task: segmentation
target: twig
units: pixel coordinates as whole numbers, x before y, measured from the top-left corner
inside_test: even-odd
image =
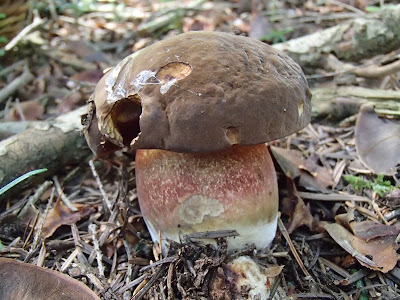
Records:
[[[157,280],[165,273],[166,267],[164,264],[163,266],[161,266],[157,272],[147,283],[136,295],[131,298],[131,300],[138,300],[142,299],[150,288],[152,287],[156,280]]]
[[[334,283],[338,285],[348,285],[352,284],[357,281],[363,278],[369,274],[371,272],[366,269],[360,269],[362,270],[355,272],[357,273],[352,274],[343,280],[339,281],[335,280]]]
[[[79,234],[79,231],[75,223],[74,222],[71,226],[71,232],[75,245],[76,249],[76,253],[78,260],[79,263],[86,265],[88,265],[88,262],[86,258],[83,254],[83,248],[82,241]]]
[[[89,163],[93,176],[95,179],[101,193],[103,197],[103,206],[107,213],[109,213],[112,209],[112,205],[103,187],[103,185],[99,176],[95,168],[93,160],[90,160]]]
[[[79,248],[75,248],[75,249],[68,257],[64,262],[61,267],[60,270],[61,272],[65,272],[72,263],[77,256],[79,252]]]
[[[38,12],[35,9],[34,14],[34,18],[32,23],[27,26],[15,37],[4,47],[4,50],[7,51],[11,50],[14,47],[28,34],[34,29],[40,26],[46,22],[47,22],[47,19],[41,19]]]
[[[340,2],[335,0],[327,0],[327,2],[344,8],[348,10],[356,13],[360,15],[365,15],[365,12],[352,6],[345,3]]]
[[[144,274],[134,280],[128,283],[124,286],[121,287],[118,291],[119,294],[122,294],[128,290],[133,288],[135,286],[139,284],[144,280],[146,279],[148,275],[146,274]]]
[[[372,202],[372,205],[375,211],[379,217],[385,224],[385,225],[389,225],[388,221],[385,218],[380,210],[380,209],[377,203],[376,202]]]
[[[89,227],[89,231],[91,232],[93,243],[96,253],[96,258],[98,265],[99,275],[102,277],[100,278],[104,278],[104,267],[102,261],[102,255],[100,249],[98,240],[96,236],[97,226],[94,224],[90,224]]]
[[[278,226],[282,234],[289,245],[290,248],[296,260],[303,272],[306,277],[306,279],[312,279],[311,275],[309,273],[305,267],[296,249],[295,248],[293,243],[290,237],[288,232],[285,227],[280,217],[280,215],[279,213],[278,220]]]
[[[228,237],[237,236],[239,235],[236,230],[221,230],[217,231],[212,231],[200,232],[196,232],[186,235],[185,238],[190,239],[212,239]]]
[[[342,268],[330,261],[322,257],[319,257],[319,261],[337,273],[345,278],[348,278],[352,275],[346,271],[346,270]]]
[[[374,220],[379,223],[378,216],[374,214],[374,213],[367,209],[361,206],[357,205],[356,206],[353,202],[347,201],[345,203],[348,207],[356,209],[356,210],[362,214],[363,214],[373,219]]]
[[[53,187],[48,203],[44,212],[41,219],[39,224],[33,241],[30,248],[29,253],[30,253],[36,250],[37,245],[40,239],[41,232],[48,214],[52,205],[54,197],[54,189]]]
[[[89,272],[85,272],[87,273],[85,274],[93,285],[101,292],[103,292],[105,289],[102,282],[97,278],[95,274]]]
[[[42,243],[39,254],[38,256],[36,265],[40,267],[43,267],[46,257],[47,252],[46,250],[46,246],[44,241],[42,241]]]
[[[277,291],[281,281],[282,276],[278,276],[274,281],[270,289],[270,294],[267,299],[267,300],[271,300],[275,298],[274,297]]]
[[[0,91],[0,104],[2,104],[6,99],[7,101],[8,97],[15,93],[20,87],[24,86],[35,78],[33,74],[30,71],[27,65],[26,66],[25,64],[23,73],[12,81],[6,86],[2,89]]]
[[[45,181],[38,189],[28,200],[24,206],[19,213],[18,216],[20,218],[24,217],[28,210],[30,206],[34,205],[46,191],[53,183],[54,182],[49,181]]]
[[[117,220],[116,219],[118,215],[118,210],[115,209],[112,213],[107,222],[108,226],[107,226],[98,239],[99,247],[102,247],[109,237],[111,232],[110,226],[109,224],[116,224],[117,226],[119,225],[119,221]],[[95,258],[96,254],[96,249],[92,249],[94,250],[90,253],[88,260],[90,264],[92,264]]]
[[[142,267],[140,270],[142,272],[146,271],[147,270],[166,263],[171,263],[175,262],[178,258],[178,256],[176,255],[172,256],[170,256],[163,259],[155,262],[147,266]]]
[[[388,64],[383,65],[373,64],[366,65],[362,66],[355,66],[351,64],[342,62],[333,55],[329,54],[330,55],[325,56],[323,60],[323,64],[325,68],[332,69],[336,72],[332,75],[337,75],[346,73],[350,73],[360,77],[369,78],[376,78],[385,76],[397,73],[400,69],[400,60],[397,60]]]
[[[133,297],[137,295],[149,281],[148,279],[144,279],[135,289],[133,292]]]
[[[53,176],[53,179],[57,192],[59,195],[64,204],[73,212],[76,212],[78,209],[72,204],[70,200],[64,193],[58,180],[57,176]]]
[[[167,289],[168,299],[174,299],[174,293],[172,287],[173,273],[175,265],[175,264],[173,261],[169,266],[167,276]]]
[[[7,67],[3,68],[0,72],[0,76],[4,76],[10,73],[20,66],[21,66],[26,62],[23,60],[19,60],[21,61],[18,61]]]
[[[356,195],[342,194],[334,193],[330,194],[326,194],[305,192],[301,192],[299,191],[298,193],[300,197],[310,200],[329,201],[334,201],[332,202],[341,201],[357,201],[362,202],[373,203],[372,202],[369,198],[361,196]]]

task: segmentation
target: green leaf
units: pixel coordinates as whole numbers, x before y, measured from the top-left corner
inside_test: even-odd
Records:
[[[384,176],[383,174],[379,174],[375,180],[371,184],[372,189],[380,196],[382,197],[384,194],[385,193],[395,189],[395,185],[394,187],[389,180],[384,180]]]
[[[43,172],[47,171],[46,167],[42,169],[34,170],[27,173],[15,179],[0,189],[0,195],[4,194],[4,193],[12,188],[21,182],[25,180],[30,177]]]
[[[377,12],[381,10],[381,7],[375,6],[367,6],[366,8],[366,12],[373,13],[373,12]]]
[[[344,175],[343,178],[357,190],[361,190],[363,188],[369,188],[369,184],[362,178],[358,176],[350,175]]]
[[[381,198],[385,193],[395,189],[395,185],[394,187],[389,180],[384,180],[384,175],[379,173],[373,182],[364,180],[364,179],[359,176],[349,175],[344,175],[343,178],[357,190],[362,190],[360,189],[366,188],[374,190]]]

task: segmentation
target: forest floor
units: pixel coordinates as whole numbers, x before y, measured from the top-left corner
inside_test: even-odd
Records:
[[[0,114],[0,187],[30,171],[48,169],[0,193],[0,257],[6,257],[59,271],[83,282],[104,299],[211,299],[210,280],[229,260],[240,255],[250,255],[270,277],[271,298],[278,299],[400,299],[400,270],[397,253],[400,224],[397,219],[400,214],[400,158],[400,6],[394,1],[352,0],[306,1],[204,1],[138,1],[77,1],[55,0],[29,2],[17,0],[20,10],[0,4]],[[311,123],[301,131],[286,138],[269,143],[277,169],[280,194],[280,216],[277,234],[270,248],[260,252],[251,247],[239,253],[226,254],[225,238],[219,238],[216,249],[191,240],[187,245],[174,245],[174,255],[163,257],[159,245],[153,244],[141,217],[136,195],[133,158],[120,153],[111,159],[90,162],[93,157],[75,124],[73,136],[61,135],[54,140],[62,144],[71,138],[79,147],[62,146],[54,155],[50,140],[27,131],[75,111],[84,106],[105,69],[115,66],[124,57],[157,41],[190,30],[222,31],[257,38],[286,52],[300,64],[305,72],[312,92],[313,117]],[[40,148],[24,150],[37,139],[43,139]],[[20,151],[8,150],[12,138]],[[365,25],[362,20],[378,20],[378,24]],[[1,30],[15,26],[14,35]],[[26,23],[17,24],[21,14]],[[301,39],[301,46],[289,42]],[[324,33],[318,37],[311,35],[316,32]],[[334,35],[331,28],[340,28]],[[4,25],[7,18],[14,22]]]

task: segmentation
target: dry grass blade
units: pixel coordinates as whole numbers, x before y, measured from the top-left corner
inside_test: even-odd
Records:
[[[311,200],[328,201],[334,201],[332,202],[341,201],[356,201],[363,202],[372,203],[372,201],[366,197],[362,196],[346,194],[341,194],[337,193],[327,194],[316,193],[304,192],[298,192],[299,196],[303,198]]]
[[[131,300],[139,300],[143,298],[147,292],[161,276],[163,276],[166,270],[167,269],[165,265],[162,265],[156,272],[156,273],[140,290],[136,295],[131,298]]]
[[[307,279],[313,280],[312,279],[312,277],[305,267],[293,243],[290,237],[288,232],[285,227],[279,215],[278,218],[278,226],[282,234],[289,245],[290,248],[296,260]]]

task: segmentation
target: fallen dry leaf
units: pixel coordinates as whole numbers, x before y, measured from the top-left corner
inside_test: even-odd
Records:
[[[271,146],[271,151],[274,157],[285,174],[288,178],[294,179],[299,178],[299,184],[305,188],[311,190],[315,191],[326,192],[328,187],[333,185],[332,175],[329,170],[322,166],[319,166],[315,161],[311,160],[305,160],[299,151],[292,150]]]
[[[318,227],[318,222],[312,215],[310,211],[310,206],[305,204],[302,198],[298,195],[297,190],[295,184],[292,180],[288,180],[288,189],[290,196],[290,198],[294,200],[296,204],[294,208],[295,209],[291,209],[288,215],[290,218],[290,222],[288,226],[287,226],[289,234],[294,232],[294,230],[301,226],[305,225],[312,231],[318,231],[319,225]]]
[[[400,232],[399,226],[393,226],[395,225],[390,226],[378,223],[368,220],[360,222],[352,222],[350,225],[354,235],[367,241],[378,237],[397,236]]]
[[[355,236],[362,239],[366,241],[379,237],[396,236],[400,233],[400,225],[392,225],[390,226],[369,220],[361,221],[356,221],[354,213],[354,209],[350,208],[347,213],[341,214],[335,217],[336,222],[344,227],[348,230],[352,232]]]
[[[355,134],[356,150],[360,158],[366,166],[370,168],[374,172],[380,174],[393,175],[396,171],[396,166],[400,161],[400,121],[398,120],[383,118],[379,117],[375,112],[373,106],[369,105],[363,105],[358,116],[355,128]]]
[[[297,228],[304,225],[308,227],[311,230],[313,230],[315,226],[315,221],[309,210],[309,205],[305,205],[304,201],[300,198],[298,198],[298,201],[295,207],[295,209],[289,225],[287,230],[290,234],[291,233]]]
[[[336,215],[335,218],[336,222],[344,227],[349,230],[352,230],[350,224],[355,221],[355,216],[354,211],[356,211],[352,208],[349,208],[347,212],[342,214]]]
[[[43,268],[30,264],[19,262],[15,260],[6,258],[0,258],[0,299],[31,300],[43,299],[50,300],[101,300],[97,295],[81,282],[59,272],[52,270]]]
[[[345,250],[358,260],[360,264],[371,269],[386,273],[394,268],[397,262],[397,252],[396,254],[397,247],[391,238],[378,238],[368,241],[368,242],[355,236],[339,224],[333,224],[325,223],[323,226],[332,238]]]
[[[95,208],[88,206],[80,207],[77,212],[73,212],[58,199],[54,207],[49,212],[45,221],[41,234],[42,238],[47,238],[51,236],[60,226],[65,225],[71,225],[77,222],[83,218],[95,212]]]
[[[39,120],[43,118],[44,113],[45,109],[42,104],[41,104],[36,100],[27,100],[29,101],[25,101],[18,103],[16,103],[5,118],[6,121],[19,121],[24,119],[25,120]]]
[[[270,266],[265,268],[264,271],[265,276],[270,278],[272,277],[276,277],[280,275],[284,267],[284,265],[278,265],[276,266]]]

